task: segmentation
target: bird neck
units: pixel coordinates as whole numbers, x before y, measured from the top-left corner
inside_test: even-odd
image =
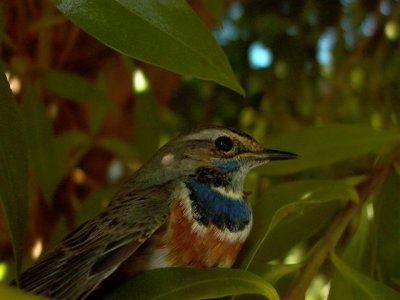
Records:
[[[234,182],[229,174],[221,172],[215,169],[209,168],[201,168],[193,175],[188,177],[185,184],[189,192],[191,206],[194,219],[200,224],[206,226],[211,224],[215,225],[218,229],[222,230],[226,229],[231,232],[238,232],[244,230],[250,225],[251,217],[251,210],[244,198],[242,190],[242,183],[237,186],[231,186]]]

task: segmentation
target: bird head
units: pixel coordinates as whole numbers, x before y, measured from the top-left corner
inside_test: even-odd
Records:
[[[255,167],[274,160],[283,160],[297,158],[295,154],[288,152],[276,150],[266,149],[250,136],[242,132],[235,129],[224,127],[211,127],[196,131],[180,136],[163,146],[134,176],[134,181],[144,187],[151,185],[156,185],[163,184],[176,179],[194,175],[200,171],[205,169],[210,170],[211,177],[213,173],[225,176],[228,180],[227,182],[234,187],[243,185],[243,181],[248,171]]]

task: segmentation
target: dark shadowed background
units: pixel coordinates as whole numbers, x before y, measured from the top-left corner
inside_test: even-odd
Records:
[[[46,0],[4,1],[0,3],[0,61],[3,74],[0,85],[0,196],[4,207],[0,216],[0,281],[6,282],[16,274],[15,266],[25,268],[64,237],[66,233],[104,208],[115,190],[128,174],[135,170],[163,144],[180,132],[211,124],[233,126],[251,134],[265,146],[298,153],[301,159],[264,166],[251,173],[246,184],[254,211],[254,230],[236,265],[241,270],[169,270],[153,271],[115,292],[110,298],[121,299],[133,294],[137,299],[206,298],[257,293],[277,300],[274,288],[283,299],[324,299],[400,299],[400,178],[399,174],[400,62],[400,2],[392,0],[370,1],[365,0],[319,1],[315,0],[249,1],[196,0],[186,1],[108,1]],[[0,298],[9,297],[14,291],[0,286]]]

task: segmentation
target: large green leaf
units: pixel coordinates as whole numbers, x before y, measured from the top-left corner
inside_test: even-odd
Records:
[[[232,295],[247,294],[255,294],[262,295],[271,300],[280,298],[273,287],[263,279],[249,272],[235,269],[217,269],[171,268],[164,268],[146,272],[123,284],[107,296],[107,299],[121,299],[150,300],[154,299],[161,300],[170,300],[183,299],[187,300],[194,299],[206,299],[223,297]]]
[[[377,230],[376,234],[378,263],[383,276],[388,283],[392,284],[400,280],[400,232],[400,203],[399,198],[400,176],[393,171],[387,178],[383,184],[381,193],[376,198],[374,202],[374,219]]]
[[[304,267],[304,263],[292,264],[278,264],[270,263],[265,266],[264,274],[265,272],[264,278],[269,282],[274,285],[281,279],[287,275],[292,274],[299,271],[300,269]]]
[[[90,82],[83,78],[70,73],[51,70],[53,71],[48,71],[42,74],[40,78],[41,81],[46,88],[59,95],[68,99],[76,101],[82,103],[88,103],[93,104],[98,103],[105,106],[110,105],[110,101]]]
[[[355,270],[347,265],[343,262],[333,253],[331,253],[331,260],[336,268],[347,281],[352,284],[355,289],[357,289],[357,294],[362,296],[362,298],[356,298],[354,299],[377,300],[396,300],[400,299],[400,293],[377,281]],[[347,297],[346,295],[346,299],[352,299]]]
[[[43,102],[34,92],[31,88],[28,88],[24,97],[23,109],[22,110],[27,137],[29,157],[29,163],[35,178],[37,181],[47,201],[51,201],[56,187],[59,182],[54,175],[56,160],[54,146],[54,136],[51,122],[47,113],[46,108]]]
[[[400,142],[400,134],[397,132],[376,130],[362,125],[331,125],[327,126],[307,128],[284,133],[270,140],[268,147],[294,152],[300,156],[298,159],[276,163],[270,163],[260,171],[265,174],[274,175],[288,174],[317,167],[329,165],[344,160],[353,158],[373,152],[387,145]]]
[[[243,251],[244,259],[241,265],[243,268],[247,269],[254,265],[270,260],[279,253],[283,254],[283,250],[287,250],[301,240],[307,238],[324,224],[334,212],[337,207],[337,203],[330,203],[337,200],[356,199],[356,194],[353,188],[343,181],[335,180],[306,180],[288,183],[269,189],[256,203],[253,208],[254,218],[253,229]]]
[[[372,260],[370,256],[366,254],[371,251],[371,241],[369,233],[370,231],[370,221],[369,221],[366,207],[364,207],[360,216],[360,221],[357,229],[349,244],[343,254],[343,262],[358,271],[367,271],[371,269],[370,265]],[[329,294],[329,300],[337,300],[346,299],[350,300],[365,299],[362,291],[339,272],[336,272],[333,277]]]
[[[17,273],[19,273],[25,237],[28,214],[28,197],[27,192],[28,170],[28,157],[26,141],[22,123],[15,100],[10,89],[8,82],[2,70],[1,69],[0,81],[0,146],[0,194],[12,242],[16,264]]]
[[[47,298],[29,293],[26,292],[12,287],[6,286],[2,285],[4,286],[0,286],[0,299],[5,299],[14,300],[18,299],[19,300],[42,300],[49,299]]]
[[[130,162],[138,159],[139,157],[138,152],[136,148],[132,143],[125,140],[121,138],[110,136],[106,136],[97,138],[95,141],[96,146],[101,147],[101,148],[111,152],[114,155],[120,159],[126,162]]]
[[[248,269],[261,276],[266,276],[269,268],[260,268],[261,265],[276,259],[284,259],[290,251],[297,245],[305,243],[313,236],[318,236],[324,228],[328,226],[341,206],[340,201],[334,201],[327,201],[319,203],[317,202],[305,204],[303,208],[297,213],[289,215],[262,237],[258,247],[253,250],[248,251],[250,244],[246,246],[243,252],[245,259],[251,259]],[[299,255],[298,259],[302,258]]]
[[[59,71],[48,71],[41,75],[41,81],[46,88],[60,96],[61,96],[67,99],[81,103],[88,104],[90,109],[89,122],[89,127],[92,134],[96,133],[99,128],[107,110],[111,107],[112,103],[109,99],[105,97],[103,93],[91,83],[85,79],[70,73],[67,73]]]
[[[244,91],[237,81],[224,53],[205,26],[185,1],[177,0],[166,1],[158,0],[149,1],[145,0],[130,1],[126,0],[53,0],[58,9],[80,27],[107,45],[129,56],[161,67],[183,75],[196,77],[202,79],[214,81],[243,95]]]

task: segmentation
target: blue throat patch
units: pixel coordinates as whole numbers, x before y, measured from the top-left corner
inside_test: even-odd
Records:
[[[194,213],[194,218],[200,223],[206,226],[211,222],[213,224],[218,228],[222,230],[227,229],[231,232],[243,231],[250,221],[251,211],[244,199],[239,200],[237,199],[232,199],[223,195],[216,191],[212,190],[210,184],[198,181],[195,176],[191,176],[186,180],[186,185],[190,192],[191,203]]]
[[[212,163],[213,165],[223,172],[231,172],[239,170],[240,166],[240,164],[238,160],[214,160]]]

